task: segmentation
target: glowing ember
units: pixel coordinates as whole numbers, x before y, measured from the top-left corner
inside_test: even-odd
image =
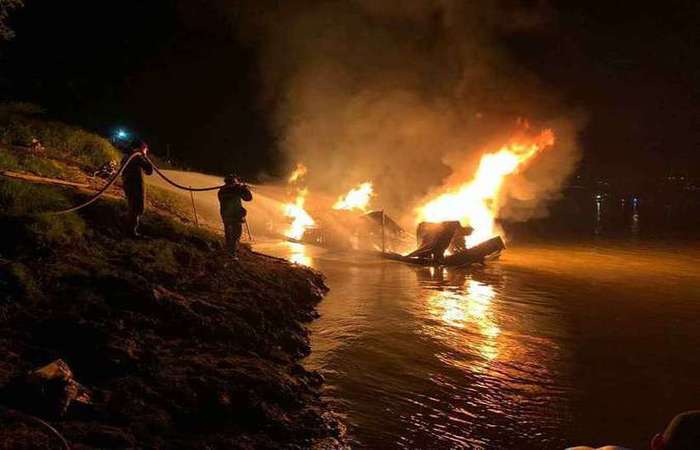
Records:
[[[294,183],[298,181],[303,178],[306,174],[307,173],[307,169],[303,164],[299,163],[298,162],[294,171],[293,171],[288,179],[288,183]]]
[[[554,133],[550,130],[545,130],[536,137],[528,139],[520,138],[501,148],[496,152],[486,154],[482,157],[476,173],[472,181],[463,184],[435,198],[418,208],[419,221],[437,222],[451,220],[458,220],[464,225],[469,225],[474,228],[474,233],[465,239],[467,247],[471,247],[488,239],[495,235],[495,219],[499,211],[498,196],[505,177],[515,172],[526,161],[543,149],[554,144]]]
[[[349,191],[345,196],[341,196],[333,206],[333,209],[340,210],[347,210],[358,209],[362,211],[366,211],[370,200],[373,194],[373,187],[371,182],[366,182],[361,184],[357,187]]]

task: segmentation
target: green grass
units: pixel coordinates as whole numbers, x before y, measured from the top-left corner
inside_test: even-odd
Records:
[[[192,208],[189,202],[182,196],[160,187],[154,186],[147,186],[147,193],[149,200],[153,203],[155,207],[175,214],[187,216],[188,217],[192,215]]]
[[[57,188],[12,180],[0,180],[0,208],[6,216],[20,217],[27,221],[27,228],[30,232],[30,237],[36,245],[44,246],[67,245],[83,237],[86,232],[85,222],[77,215],[73,214],[59,215],[51,215],[46,213],[63,209],[72,205],[68,198]]]
[[[34,235],[37,244],[44,247],[52,247],[72,244],[84,237],[87,231],[85,223],[78,215],[72,214],[57,216],[50,216],[45,214],[36,217],[34,221],[30,224],[29,229]]]
[[[65,165],[55,161],[33,155],[29,155],[22,159],[20,163],[21,168],[28,172],[41,176],[50,178],[59,177],[64,174]]]
[[[10,170],[12,171],[21,170],[21,166],[18,160],[9,150],[0,148],[0,170]]]
[[[18,216],[36,214],[54,210],[58,210],[69,206],[69,202],[63,194],[57,188],[15,180],[4,179],[0,179],[0,206],[5,214]]]
[[[40,176],[52,178],[66,176],[66,168],[65,164],[29,152],[21,153],[17,153],[10,150],[0,149],[0,170],[18,171],[27,172]]]
[[[0,293],[4,298],[5,301],[11,301],[16,299],[35,298],[40,295],[40,288],[36,280],[28,269],[24,264],[18,262],[4,261],[0,261]]]
[[[59,122],[46,120],[41,117],[42,110],[34,105],[22,104],[6,104],[0,104],[0,143],[8,145],[29,146],[34,138],[38,139],[47,150],[49,156],[56,158],[69,158],[74,161],[92,168],[96,168],[109,161],[121,159],[121,153],[106,139],[94,133]]]

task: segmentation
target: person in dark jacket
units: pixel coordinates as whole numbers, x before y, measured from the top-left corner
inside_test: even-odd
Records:
[[[145,188],[143,176],[144,171],[148,175],[153,174],[153,167],[150,162],[140,155],[135,157],[123,171],[122,176],[123,189],[128,205],[127,228],[129,233],[136,237],[140,236],[138,229],[140,223],[140,219],[144,212],[145,206]],[[122,164],[133,154],[138,152],[144,155],[148,153],[148,147],[145,142],[138,140],[133,140],[129,146],[129,151],[122,161]]]
[[[235,256],[237,251],[240,238],[242,234],[242,229],[247,213],[246,209],[242,205],[242,201],[252,201],[252,195],[250,189],[243,183],[239,179],[234,173],[226,176],[224,180],[225,184],[218,192],[218,196],[220,204],[220,212],[224,227],[226,244],[226,248]]]

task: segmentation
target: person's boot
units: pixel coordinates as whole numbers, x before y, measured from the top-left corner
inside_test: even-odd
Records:
[[[143,236],[139,231],[139,223],[138,219],[137,219],[131,231],[132,237],[136,238],[140,238]]]
[[[238,256],[238,242],[234,241],[231,246],[230,252],[232,259],[237,261],[239,259]]]
[[[135,220],[132,220],[129,227],[128,232],[132,238],[136,239],[140,239],[144,238],[144,235],[139,231],[140,225],[140,218],[136,216]]]
[[[128,219],[124,226],[123,230],[125,234],[129,237],[134,238],[138,237],[138,233],[136,229],[136,227],[131,219]]]

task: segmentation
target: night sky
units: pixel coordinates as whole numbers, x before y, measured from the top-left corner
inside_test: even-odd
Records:
[[[25,8],[15,13],[11,22],[18,36],[11,42],[0,44],[0,95],[3,99],[26,100],[44,105],[54,117],[107,134],[120,124],[134,130],[149,142],[156,153],[164,153],[169,143],[171,154],[192,168],[219,173],[233,169],[250,178],[260,172],[279,173],[284,169],[268,111],[259,100],[262,87],[257,61],[258,49],[236,39],[235,25],[207,1],[70,0],[64,1],[28,0]],[[589,120],[581,136],[584,158],[581,169],[591,175],[632,177],[680,171],[700,176],[700,31],[700,1],[643,2],[567,2],[552,2],[552,19],[544,29],[505,35],[501,39],[513,59],[537,75],[570,106],[584,110]]]

